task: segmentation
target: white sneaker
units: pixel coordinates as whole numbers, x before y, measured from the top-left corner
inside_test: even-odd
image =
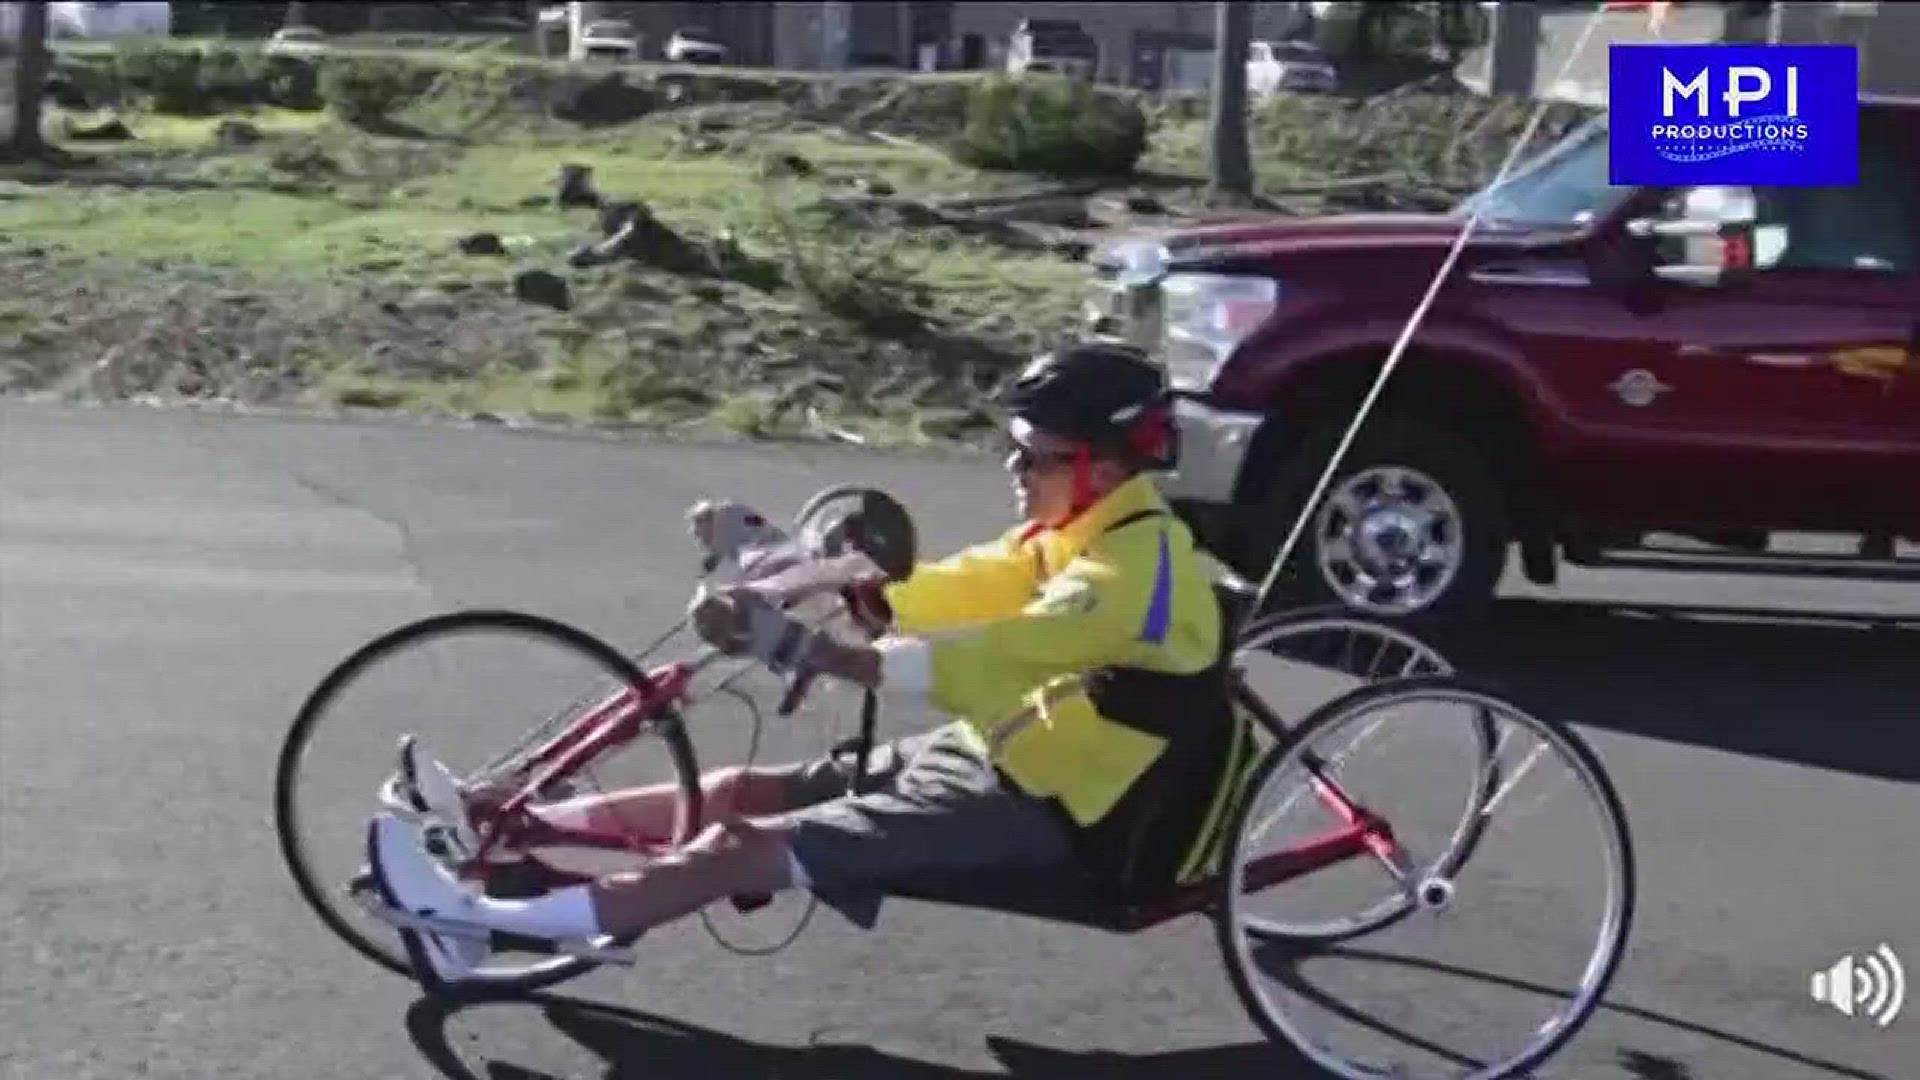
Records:
[[[415,808],[451,830],[465,854],[470,854],[478,850],[478,836],[463,794],[451,770],[427,754],[411,734],[402,739],[399,757],[401,776],[415,803]]]
[[[367,838],[367,863],[381,899],[393,908],[419,916],[477,923],[476,894],[457,880],[426,851],[412,825],[390,814],[379,814],[370,822]],[[401,937],[420,983],[430,989],[468,979],[492,952],[488,938],[401,929]]]

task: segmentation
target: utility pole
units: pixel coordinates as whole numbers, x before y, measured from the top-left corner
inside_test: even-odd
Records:
[[[850,64],[851,52],[852,4],[846,0],[828,0],[822,3],[822,50],[823,66],[829,70],[846,70]]]
[[[49,152],[42,129],[45,86],[51,62],[47,45],[49,12],[46,0],[28,0],[20,8],[17,57],[15,67],[13,151],[21,157],[44,157]]]
[[[1535,89],[1541,33],[1541,14],[1535,3],[1505,0],[1495,5],[1490,53],[1489,90],[1491,94],[1511,94],[1531,96]]]
[[[1215,35],[1216,50],[1210,114],[1209,156],[1210,194],[1245,203],[1251,200],[1253,183],[1248,127],[1247,59],[1249,51],[1252,21],[1251,5],[1245,0],[1218,0]]]
[[[1772,44],[1804,44],[1824,42],[1825,17],[1824,5],[1800,2],[1776,2],[1771,5],[1768,22],[1768,42]]]
[[[1731,44],[1763,44],[1772,41],[1774,15],[1780,5],[1775,3],[1755,2],[1738,2],[1724,5],[1721,42]]]

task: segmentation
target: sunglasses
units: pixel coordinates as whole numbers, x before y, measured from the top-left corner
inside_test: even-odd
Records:
[[[1012,470],[1022,473],[1048,471],[1071,464],[1076,456],[1076,452],[1069,450],[1042,450],[1010,438],[1007,441],[1008,464]]]

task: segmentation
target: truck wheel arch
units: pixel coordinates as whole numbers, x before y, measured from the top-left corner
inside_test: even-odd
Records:
[[[1531,466],[1541,451],[1539,434],[1552,410],[1549,391],[1518,355],[1417,344],[1408,349],[1368,419],[1392,414],[1449,423],[1465,416],[1498,417],[1493,429],[1480,428],[1469,436],[1478,444],[1493,435],[1491,448],[1504,465]],[[1261,502],[1278,464],[1297,448],[1307,429],[1327,420],[1350,423],[1390,350],[1391,341],[1350,346],[1289,364],[1285,375],[1269,387],[1269,420],[1258,429],[1234,500],[1243,506]],[[1509,474],[1508,483],[1524,484],[1530,477]]]

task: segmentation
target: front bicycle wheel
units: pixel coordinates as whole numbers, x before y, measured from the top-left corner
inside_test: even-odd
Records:
[[[1391,679],[1455,673],[1455,668],[1438,649],[1400,626],[1335,605],[1283,611],[1252,622],[1237,635],[1230,692],[1237,708],[1251,716],[1275,748],[1294,738],[1295,726],[1319,707],[1359,687]],[[1369,899],[1356,900],[1350,908],[1318,916],[1281,905],[1268,913],[1247,915],[1246,929],[1268,937],[1331,943],[1371,934],[1408,916],[1415,908],[1409,897],[1382,884]],[[1479,811],[1500,782],[1494,726],[1485,716],[1469,728],[1454,753],[1470,755],[1476,766],[1462,769],[1460,809],[1441,858],[1456,865],[1470,856],[1484,823]],[[1337,778],[1345,762],[1382,733],[1378,724],[1359,730],[1349,745],[1319,748],[1308,764]],[[1313,792],[1315,800],[1324,803],[1324,792]]]
[[[284,741],[275,773],[275,827],[282,854],[302,896],[329,929],[374,963],[405,976],[413,973],[398,930],[379,917],[365,862],[364,829],[374,813],[407,809],[399,795],[397,749],[403,736],[415,738],[453,772],[477,803],[484,793],[512,792],[528,779],[527,766],[546,743],[596,711],[640,692],[650,681],[631,660],[593,636],[551,619],[510,611],[466,611],[432,617],[394,629],[356,650],[326,676],[305,701]],[[684,844],[700,829],[701,795],[693,750],[678,714],[663,711],[615,754],[539,793],[535,805],[614,791],[651,793],[623,812],[635,821],[629,850],[570,851],[550,862],[515,861],[523,852],[498,850],[477,866],[431,822],[420,823],[430,848],[450,868],[477,878],[492,895],[524,895],[541,887],[531,868],[562,864],[569,873],[586,875]],[[555,954],[536,943],[496,936],[494,957],[473,976],[474,989],[528,991],[553,985],[598,966],[593,958]],[[603,815],[590,826],[604,837],[628,835]],[[628,944],[608,938],[593,944],[609,948]]]
[[[1625,813],[1605,768],[1584,740],[1563,723],[1530,713],[1506,698],[1454,674],[1391,679],[1351,691],[1316,710],[1257,767],[1234,817],[1216,908],[1216,931],[1233,989],[1267,1037],[1291,1046],[1332,1077],[1497,1080],[1524,1075],[1562,1047],[1596,1010],[1622,958],[1637,896],[1634,856]],[[1410,902],[1414,913],[1360,947],[1273,939],[1248,924],[1256,907],[1281,885],[1331,880],[1337,905],[1360,881],[1340,874],[1357,863],[1369,880],[1385,879]],[[1441,837],[1427,843],[1417,827],[1422,813],[1454,787],[1430,778],[1437,750],[1460,744],[1459,731],[1496,724],[1503,783],[1479,808],[1480,836],[1470,859],[1460,860]],[[1369,779],[1349,770],[1336,780],[1314,764],[1317,746],[1367,726],[1391,728],[1407,759]],[[1296,802],[1303,789],[1346,808],[1347,826],[1261,854],[1259,833],[1277,817],[1268,810],[1275,799]],[[1530,841],[1518,836],[1528,824],[1544,826]],[[1566,806],[1549,809],[1553,797],[1569,794]]]

